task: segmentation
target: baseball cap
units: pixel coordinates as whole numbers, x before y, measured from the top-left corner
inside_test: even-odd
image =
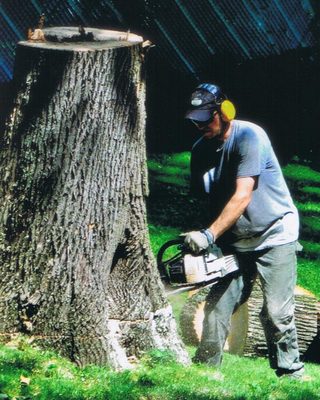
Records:
[[[218,109],[221,103],[225,98],[224,94],[223,94],[218,86],[211,84],[200,84],[192,94],[189,102],[190,106],[189,110],[185,113],[185,118],[203,122],[209,120],[212,116],[212,111]]]

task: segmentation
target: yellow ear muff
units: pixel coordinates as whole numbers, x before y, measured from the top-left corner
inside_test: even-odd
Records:
[[[235,107],[232,102],[228,100],[224,100],[221,104],[220,108],[221,110],[222,119],[226,122],[228,122],[234,119],[236,114],[236,110]]]

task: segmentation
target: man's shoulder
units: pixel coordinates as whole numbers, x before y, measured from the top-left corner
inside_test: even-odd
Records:
[[[251,133],[251,132],[258,135],[266,135],[266,131],[259,125],[255,123],[249,121],[241,120],[234,120],[235,128],[236,132],[241,135],[242,134]]]
[[[269,142],[269,139],[267,134],[265,130],[260,126],[252,122],[240,120],[234,120],[234,126],[235,140],[242,141],[248,141],[252,140],[252,141],[256,140],[261,141],[265,141]]]

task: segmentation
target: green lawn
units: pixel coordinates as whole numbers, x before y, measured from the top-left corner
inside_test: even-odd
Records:
[[[105,367],[89,366],[82,369],[50,352],[42,352],[29,346],[22,340],[16,340],[14,345],[0,347],[0,399],[31,400],[86,400],[202,400],[235,399],[276,400],[304,400],[320,399],[320,367],[308,363],[306,370],[312,381],[298,382],[277,378],[269,367],[267,360],[262,358],[243,358],[226,354],[221,371],[202,365],[195,365],[185,366],[177,364],[170,353],[155,350],[145,355],[140,364],[132,371],[114,372]]]

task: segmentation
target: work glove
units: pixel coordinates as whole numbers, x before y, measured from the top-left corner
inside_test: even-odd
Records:
[[[206,228],[206,230],[197,231],[193,231],[180,235],[185,237],[184,242],[184,243],[193,253],[198,254],[202,251],[207,249],[208,247],[214,243],[214,238],[210,230]]]

